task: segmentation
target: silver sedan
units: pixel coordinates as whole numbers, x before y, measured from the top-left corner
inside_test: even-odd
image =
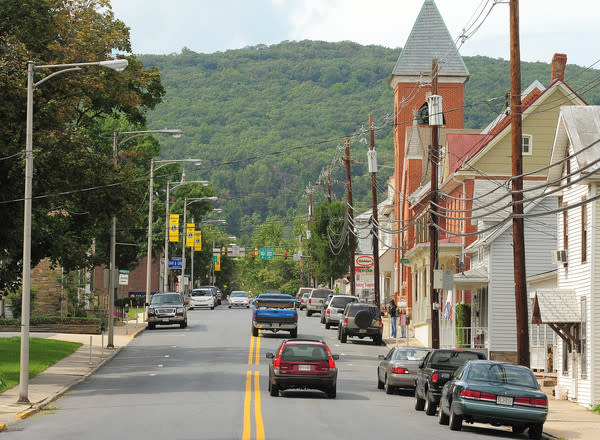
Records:
[[[395,389],[402,388],[414,389],[419,362],[424,358],[431,349],[407,346],[399,346],[391,349],[386,356],[380,355],[379,358],[381,361],[377,369],[377,379],[378,389],[385,389],[387,394],[392,394]]]

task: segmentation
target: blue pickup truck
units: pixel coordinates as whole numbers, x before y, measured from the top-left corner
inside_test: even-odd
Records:
[[[297,301],[291,295],[283,294],[276,294],[261,294],[253,301],[255,308],[252,321],[252,336],[258,336],[260,330],[268,330],[274,333],[281,331],[289,331],[291,338],[297,338],[297,332],[298,317],[297,308]]]

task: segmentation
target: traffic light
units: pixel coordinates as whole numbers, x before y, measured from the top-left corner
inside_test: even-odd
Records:
[[[256,252],[252,252],[251,257],[252,255],[252,259],[255,259],[256,255]]]
[[[284,252],[284,259],[287,259],[288,257],[288,253],[286,252],[288,251]]]

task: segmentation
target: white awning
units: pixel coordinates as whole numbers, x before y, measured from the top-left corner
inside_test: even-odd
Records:
[[[454,284],[457,289],[471,289],[486,286],[489,281],[487,267],[479,267],[455,274],[454,275]]]
[[[575,290],[553,289],[539,289],[534,294],[534,301],[532,322],[541,324],[552,323],[581,323],[581,311],[577,299]]]

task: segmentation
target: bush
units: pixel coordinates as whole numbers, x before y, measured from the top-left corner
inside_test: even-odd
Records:
[[[468,332],[463,329],[471,327],[471,308],[470,304],[458,304],[455,306],[456,320],[456,347],[463,347],[468,346],[470,340]]]
[[[12,313],[15,318],[21,318],[22,308],[22,290],[19,289],[18,291],[9,293],[7,299],[11,309]],[[30,289],[30,307],[32,313],[33,311],[34,305],[38,290],[32,286]]]
[[[37,316],[31,316],[30,321],[30,326],[52,324],[93,324],[103,321],[99,318],[67,317],[40,315]],[[0,318],[0,326],[20,326],[21,322],[21,318]]]

